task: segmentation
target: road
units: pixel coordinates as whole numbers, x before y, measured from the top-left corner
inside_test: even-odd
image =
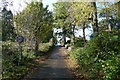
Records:
[[[66,63],[66,55],[67,57],[66,53],[65,55],[66,49],[62,48],[55,48],[52,52],[51,56],[46,60],[43,67],[38,70],[33,74],[31,75],[30,79],[33,80],[31,79],[37,80],[38,78],[38,80],[42,79],[53,80],[61,79],[62,80],[66,79],[70,80],[71,79],[72,80],[73,76],[72,75],[68,69]]]

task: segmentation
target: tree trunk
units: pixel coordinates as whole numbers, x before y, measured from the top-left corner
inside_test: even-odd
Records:
[[[98,22],[97,15],[97,11],[96,2],[92,2],[93,7],[95,11],[93,13],[93,23],[92,21],[93,31],[94,33],[98,32]]]
[[[35,53],[37,56],[38,52],[38,50],[39,46],[38,48],[39,44],[37,39],[36,38],[35,45]]]
[[[109,22],[109,16],[106,14],[108,14],[106,9],[105,8],[105,12],[106,13],[105,17],[107,22],[106,23],[107,26],[109,31],[113,30],[112,29],[111,24]],[[105,7],[106,8],[107,8],[106,4],[104,2]]]
[[[75,43],[75,25],[73,25],[73,46]]]
[[[63,27],[63,46],[65,46],[66,40],[66,31]]]
[[[65,46],[66,40],[65,34],[63,34],[63,46]]]
[[[83,22],[83,34],[84,44],[86,42],[85,33],[86,24],[87,23]]]
[[[112,27],[109,23],[108,26],[109,31],[112,31]]]
[[[120,0],[118,3],[118,16],[120,20]]]
[[[83,27],[83,36],[84,42],[86,42],[85,35],[85,27]]]
[[[116,4],[118,4],[118,23],[119,27],[118,25],[118,30],[120,30],[120,1]]]

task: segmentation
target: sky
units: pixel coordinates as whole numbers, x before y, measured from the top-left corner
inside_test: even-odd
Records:
[[[12,5],[8,5],[7,9],[8,7],[8,10],[12,10],[13,13],[16,14],[16,12],[20,12],[24,9],[25,9],[26,6],[26,2],[29,3],[32,1],[41,1],[41,0],[0,0],[0,7],[4,6],[3,5],[2,3],[5,1],[9,1],[10,4],[12,1],[13,1],[13,5],[11,6]],[[56,0],[42,0],[44,6],[44,8],[47,4],[49,7],[48,8],[51,12],[53,9],[52,4],[58,1]]]
[[[43,0],[43,2],[44,6],[49,5],[48,9],[51,11],[53,10],[52,4],[57,2],[59,0]]]

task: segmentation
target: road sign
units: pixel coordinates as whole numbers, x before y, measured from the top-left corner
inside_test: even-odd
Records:
[[[18,62],[18,67],[20,64],[20,62],[22,54],[22,48],[21,44],[24,40],[24,37],[20,36],[17,37],[17,42],[19,43],[18,48],[18,59],[19,57]]]
[[[24,37],[20,36],[18,37],[17,38],[17,42],[21,43],[22,42],[24,41]]]

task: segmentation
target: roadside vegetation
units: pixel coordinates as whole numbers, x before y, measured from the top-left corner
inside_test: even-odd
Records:
[[[53,33],[52,29],[53,25],[53,20],[51,12],[47,10],[48,6],[44,8],[42,3],[36,2],[31,2],[31,3],[27,5],[27,6],[24,10],[13,17],[13,15],[11,11],[9,11],[4,7],[2,11],[2,40],[1,44],[2,54],[2,79],[17,80],[22,79],[25,75],[30,73],[35,67],[37,67],[38,62],[37,64],[36,60],[44,56],[47,56],[49,51],[53,48]],[[20,37],[18,36],[22,36],[24,37],[24,41],[20,43],[17,41],[17,37]],[[14,27],[15,25],[17,27]],[[13,25],[14,23],[14,26]]]
[[[77,71],[79,71],[79,77],[85,77],[83,78],[90,80],[90,79],[111,80],[115,80],[120,79],[120,55],[120,45],[119,47],[120,39],[120,27],[119,29],[120,13],[118,10],[119,10],[120,2],[113,3],[109,2],[97,3],[96,5],[96,2],[87,2],[89,3],[83,2],[66,2],[62,1],[54,4],[54,11],[53,15],[58,23],[58,25],[57,26],[63,29],[62,35],[66,37],[68,37],[70,38],[70,42],[68,43],[64,43],[63,47],[64,46],[67,48],[71,48],[70,54],[71,58],[74,58],[79,66],[76,70]],[[86,34],[85,29],[88,28],[89,28],[89,24],[91,24],[93,28],[93,32],[90,37],[90,40],[86,40]],[[76,31],[78,27],[83,30],[83,37],[76,37],[75,34],[75,29]]]
[[[78,65],[79,63],[78,71],[79,69],[79,75],[82,77],[84,77],[88,79],[98,79],[107,80],[105,79],[111,80],[115,80],[120,78],[120,62],[119,64],[120,58],[120,53],[119,55],[120,49],[119,43],[120,41],[118,35],[119,35],[118,31],[113,31],[109,32],[103,31],[101,32],[94,37],[94,38],[89,41],[85,47],[77,47],[70,52],[71,57],[75,59]]]
[[[43,47],[37,51],[39,51],[37,55],[35,54],[34,49],[30,49],[24,44],[21,45],[25,47],[22,48],[22,53],[20,61],[20,65],[18,65],[19,56],[17,55],[19,54],[18,43],[8,41],[3,43],[2,44],[2,54],[3,52],[2,57],[2,78],[4,79],[15,80],[15,79],[17,80],[23,78],[24,76],[32,71],[32,69],[34,69],[38,63],[37,64],[36,59],[43,57],[41,56],[46,56],[48,51],[52,48],[53,44],[52,46],[52,42],[45,43],[43,44],[38,45]]]
[[[0,38],[1,40],[0,44],[2,44],[0,48],[1,48],[2,52],[2,76],[3,80],[5,79],[14,80],[18,80],[22,78],[27,74],[35,67],[38,66],[35,64],[37,64],[35,60],[47,55],[50,50],[53,49],[54,45],[60,42],[62,46],[63,46],[71,50],[69,53],[70,54],[70,58],[74,58],[76,62],[79,66],[78,65],[77,71],[79,71],[79,77],[83,77],[88,80],[92,79],[94,80],[98,79],[103,80],[115,80],[120,79],[120,44],[119,46],[120,40],[120,9],[119,11],[120,2],[110,3],[112,2],[102,2],[104,3],[98,2],[67,2],[63,0],[61,2],[61,0],[53,4],[53,12],[52,12],[48,10],[48,6],[44,7],[42,2],[36,2],[32,1],[31,3],[27,3],[27,7],[22,11],[17,13],[18,14],[13,15],[12,11],[8,10],[7,10],[6,6],[3,6],[3,10],[2,8],[0,23],[2,24],[1,30],[3,31],[0,32],[1,36]],[[90,40],[86,40],[86,33],[85,29],[90,28],[88,27],[93,27],[92,33],[90,36]],[[76,31],[80,31],[77,29],[82,29],[83,33],[83,36],[76,37]],[[20,36],[24,37],[24,41],[20,43],[16,38],[20,37]],[[62,31],[60,32],[54,33],[53,29],[61,29]],[[5,0],[4,4],[2,5],[8,5],[9,2]],[[62,37],[59,42],[58,40],[58,36],[62,36]],[[66,41],[66,37],[70,39],[71,40]]]

